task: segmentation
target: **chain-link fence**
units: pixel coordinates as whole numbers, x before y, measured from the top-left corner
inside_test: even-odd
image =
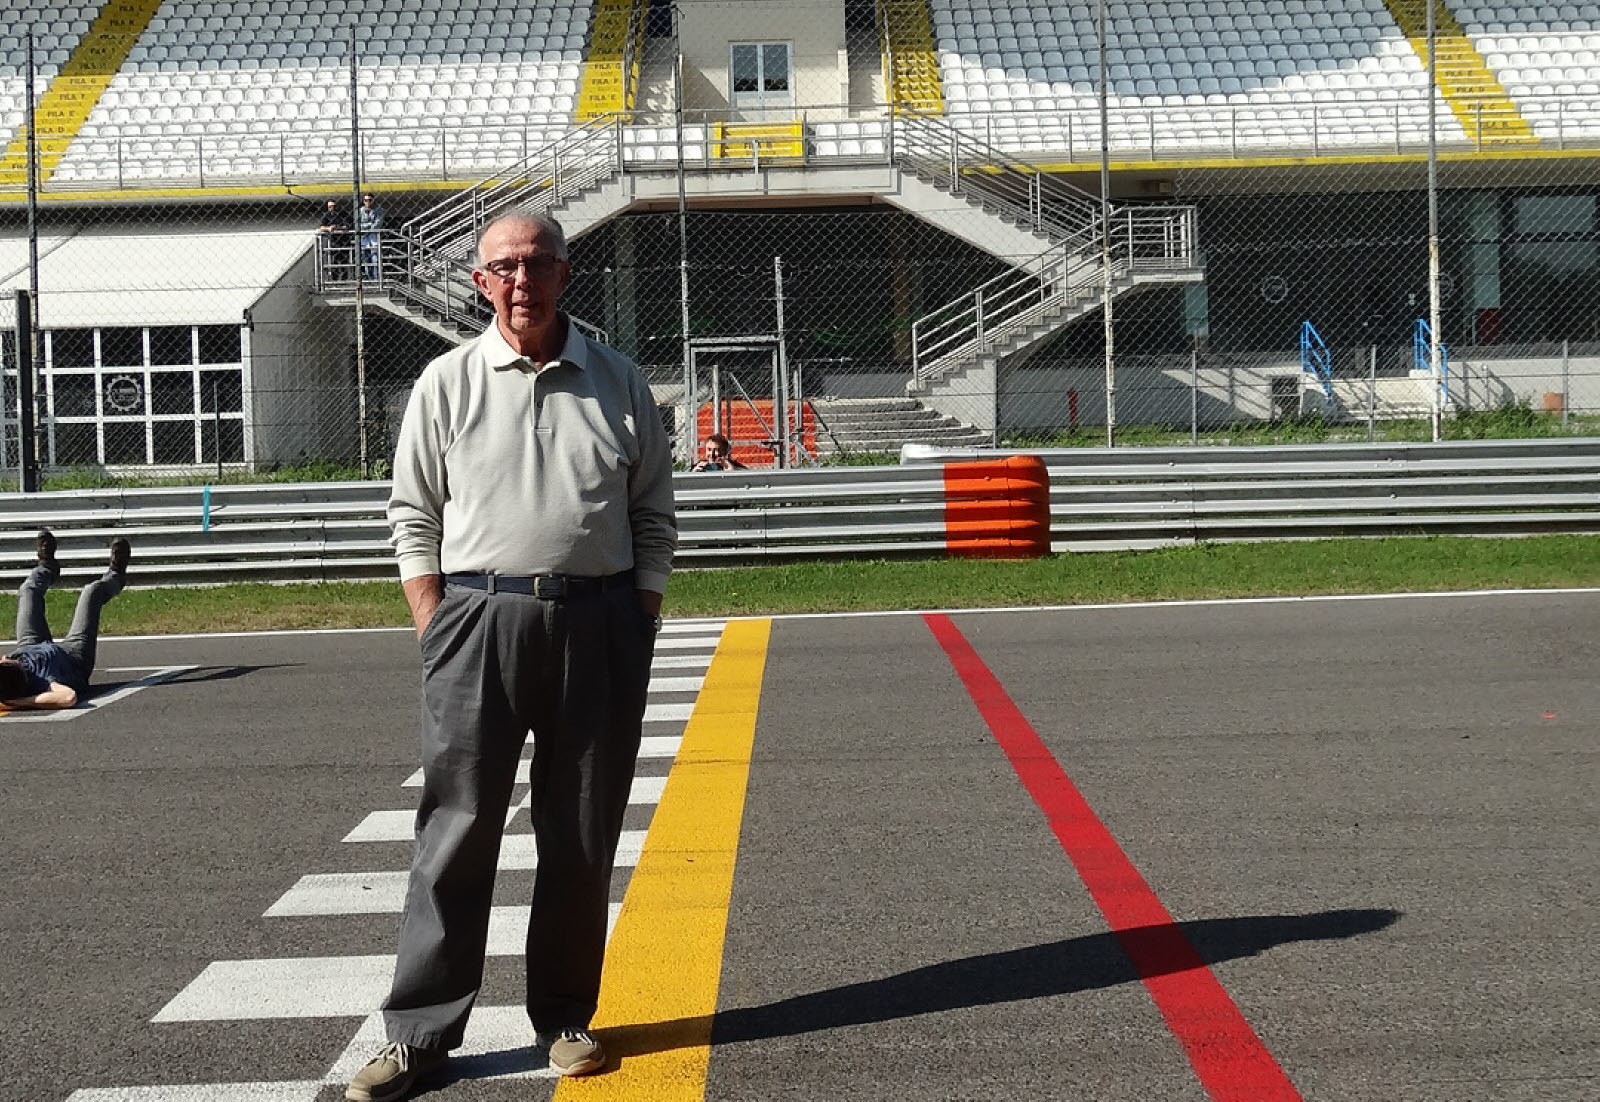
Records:
[[[641,364],[675,430],[681,459],[712,431],[729,435],[746,463],[796,463],[895,450],[903,443],[1207,443],[1593,433],[1600,415],[1600,65],[1546,54],[1550,85],[1428,101],[1412,44],[1389,33],[1347,69],[1324,64],[1341,24],[1195,30],[1192,65],[1163,45],[1184,32],[1113,4],[1104,143],[1111,192],[1103,203],[1092,9],[1073,6],[1075,41],[943,2],[510,4],[460,0],[439,29],[382,0],[322,20],[290,3],[161,3],[137,33],[102,27],[99,5],[47,9],[28,0],[0,52],[0,122],[12,137],[0,169],[5,469],[20,467],[19,363],[30,360],[39,463],[59,484],[118,476],[383,476],[410,384],[426,361],[489,322],[470,280],[474,232],[505,207],[555,211],[571,237],[570,314]],[[18,348],[13,289],[36,288],[37,345]],[[1213,44],[1244,73],[1279,65],[1276,85],[1201,69]],[[1413,51],[1392,88],[1363,87],[1401,49]],[[1596,28],[1571,18],[1553,31],[1595,38]],[[1523,128],[1485,122],[1509,103]]]

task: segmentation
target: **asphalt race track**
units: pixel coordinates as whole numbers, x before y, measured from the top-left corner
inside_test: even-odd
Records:
[[[541,1065],[520,1007],[522,926],[534,855],[525,809],[507,823],[484,992],[463,1049],[417,1096],[440,1102],[523,1099],[890,1100],[1324,1100],[1328,1102],[1589,1102],[1600,1097],[1600,865],[1596,720],[1600,707],[1600,591],[677,622],[661,636],[645,742],[614,888],[615,923],[598,1028],[619,1060],[605,1075],[559,1085]],[[387,987],[416,795],[416,651],[408,631],[103,641],[96,706],[59,717],[0,717],[5,998],[0,1004],[0,1100],[95,1102],[329,1101],[380,1040],[375,1010]]]

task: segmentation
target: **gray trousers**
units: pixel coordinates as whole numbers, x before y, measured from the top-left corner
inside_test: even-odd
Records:
[[[104,605],[123,591],[125,576],[108,570],[101,578],[82,587],[68,634],[57,644],[81,665],[86,680],[92,672],[95,664],[100,618]],[[34,567],[19,589],[15,632],[18,646],[54,641],[45,615],[45,593],[59,579],[59,571],[40,564]]]
[[[537,858],[526,950],[526,1008],[534,1029],[586,1028],[596,1009],[606,937],[611,874],[636,761],[654,644],[653,626],[631,584],[554,600],[450,586],[423,636],[422,796],[416,822],[416,847],[401,925],[395,980],[383,1010],[388,1040],[430,1048],[458,1048],[482,982],[487,931],[499,850],[516,769],[529,730],[533,738],[530,799]]]

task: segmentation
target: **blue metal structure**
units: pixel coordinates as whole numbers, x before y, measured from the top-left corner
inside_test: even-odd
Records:
[[[1329,349],[1312,323],[1308,320],[1302,322],[1300,336],[1300,353],[1302,373],[1315,373],[1321,382],[1325,397],[1331,400],[1333,396],[1331,384],[1332,372],[1332,357]]]
[[[1413,333],[1413,358],[1415,371],[1432,372],[1430,351],[1432,331],[1426,319],[1418,318],[1415,323]],[[1449,403],[1449,358],[1448,347],[1440,342],[1440,376],[1441,400],[1444,405]]]

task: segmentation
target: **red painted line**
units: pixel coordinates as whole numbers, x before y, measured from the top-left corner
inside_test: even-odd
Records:
[[[926,621],[1027,791],[1034,799],[1184,1051],[1207,1093],[1218,1102],[1302,1102],[1300,1094],[1171,916],[993,674],[947,615],[929,614]]]

